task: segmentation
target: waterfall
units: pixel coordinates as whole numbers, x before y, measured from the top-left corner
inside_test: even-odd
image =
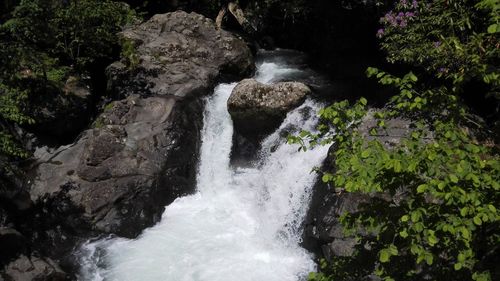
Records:
[[[166,208],[160,223],[145,230],[137,239],[109,238],[85,243],[78,252],[81,265],[80,280],[135,281],[287,281],[301,280],[316,267],[311,254],[299,246],[301,239],[301,225],[307,210],[316,176],[311,170],[320,165],[327,153],[327,147],[320,147],[299,153],[296,146],[286,144],[286,132],[294,133],[301,129],[313,130],[317,121],[316,112],[322,105],[309,99],[303,105],[289,113],[280,128],[263,140],[259,161],[244,168],[230,166],[233,127],[226,103],[236,83],[219,85],[206,101],[199,168],[197,179],[197,190],[195,194],[177,199]],[[281,63],[263,61],[259,64],[256,79],[265,83],[283,79],[301,71],[291,66]]]

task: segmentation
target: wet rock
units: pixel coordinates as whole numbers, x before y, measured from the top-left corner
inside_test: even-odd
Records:
[[[5,267],[4,272],[0,274],[6,281],[59,281],[66,280],[66,275],[55,262],[48,258],[43,258],[31,256],[29,257],[23,255],[16,260],[12,262]]]
[[[280,125],[285,117],[287,112],[301,104],[311,92],[308,86],[302,83],[296,82],[282,82],[270,85],[263,84],[253,79],[245,79],[239,83],[234,89],[228,101],[228,109],[234,123],[236,131],[243,134],[263,134],[271,131]]]

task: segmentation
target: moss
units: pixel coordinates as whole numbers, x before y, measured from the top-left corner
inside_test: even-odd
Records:
[[[112,102],[108,103],[104,108],[104,112],[105,111],[111,110],[114,106],[114,102]]]
[[[103,128],[105,124],[104,121],[105,120],[101,117],[98,117],[93,123],[91,127],[97,129]]]
[[[47,80],[48,80],[55,83],[59,85],[62,85],[65,81],[68,76],[69,76],[69,72],[70,68],[68,67],[55,67],[47,71],[46,76],[47,74]]]
[[[121,41],[121,45],[122,49],[120,56],[124,59],[126,64],[129,69],[135,69],[139,63],[139,58],[136,47],[133,41],[127,38],[123,38]]]

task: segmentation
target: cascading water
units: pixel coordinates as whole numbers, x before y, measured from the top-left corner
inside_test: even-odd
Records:
[[[165,209],[161,222],[145,231],[136,239],[110,238],[84,244],[79,252],[82,269],[79,278],[83,280],[132,281],[263,281],[297,281],[316,268],[311,255],[299,246],[301,235],[300,225],[306,213],[315,176],[311,171],[313,167],[321,165],[328,148],[320,147],[304,152],[298,152],[296,147],[287,144],[283,132],[294,132],[299,129],[313,130],[317,121],[316,112],[321,105],[308,99],[303,105],[289,113],[280,128],[263,141],[259,161],[250,168],[237,168],[229,166],[233,131],[232,123],[226,104],[235,83],[218,85],[213,96],[207,99],[202,136],[202,143],[196,194],[177,199]],[[287,78],[300,70],[271,62],[264,62],[259,65],[256,80],[266,83]]]

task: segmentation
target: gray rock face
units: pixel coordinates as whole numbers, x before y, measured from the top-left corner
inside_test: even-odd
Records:
[[[98,118],[99,127],[85,131],[80,139],[74,144],[59,148],[57,151],[43,155],[37,170],[38,175],[32,186],[31,195],[34,201],[42,199],[47,202],[57,197],[55,204],[60,205],[65,200],[81,212],[84,219],[91,227],[99,231],[114,233],[126,236],[134,236],[142,229],[158,221],[164,205],[179,196],[191,191],[194,174],[201,110],[199,102],[188,105],[199,112],[187,111],[172,97],[159,96],[144,98],[132,94],[127,99],[116,102]],[[191,124],[186,123],[191,118]]]
[[[55,262],[48,258],[28,257],[23,255],[16,260],[7,265],[3,273],[0,273],[0,277],[4,278],[8,281],[59,281],[66,280],[66,275],[59,267]]]
[[[283,120],[287,112],[301,104],[305,99],[307,95],[311,93],[309,87],[302,83],[296,82],[282,82],[270,85],[263,84],[253,79],[245,79],[239,83],[234,89],[228,101],[228,109],[235,125],[235,130],[243,134],[259,134],[268,132],[277,127]]]
[[[226,31],[217,29],[213,21],[198,14],[179,11],[179,12],[155,15],[148,21],[135,28],[125,30],[122,34],[124,40],[128,40],[135,48],[135,57],[138,63],[127,66],[126,60],[112,64],[107,70],[111,90],[121,96],[125,96],[132,90],[136,93],[144,95],[171,95],[182,97],[199,94],[211,89],[218,78],[226,78],[239,77],[250,74],[255,68],[251,52],[244,42]]]
[[[57,229],[69,229],[74,232],[91,231],[117,234],[128,237],[134,237],[143,229],[157,222],[165,206],[179,196],[192,192],[194,185],[200,128],[202,124],[202,95],[210,92],[212,87],[221,76],[240,76],[252,72],[254,67],[252,54],[244,42],[227,32],[216,29],[212,21],[194,13],[179,12],[155,16],[145,23],[124,31],[123,36],[134,43],[139,61],[135,66],[127,66],[125,60],[112,64],[108,69],[110,92],[121,99],[108,105],[95,121],[92,129],[85,130],[75,143],[51,151],[41,148],[35,153],[38,160],[33,170],[34,176],[30,191],[31,199],[52,215]]]

